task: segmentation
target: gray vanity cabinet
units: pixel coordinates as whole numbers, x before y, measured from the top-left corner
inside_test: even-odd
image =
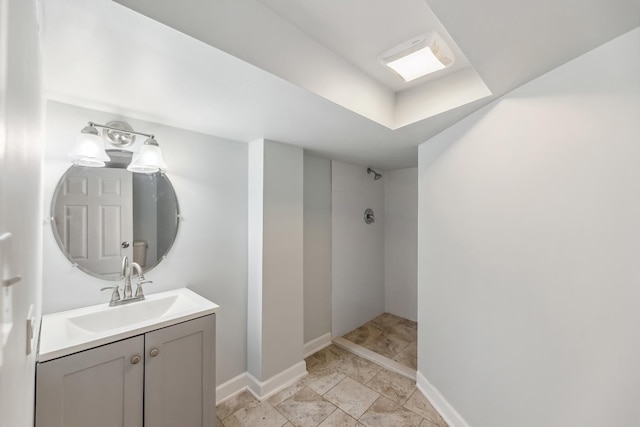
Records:
[[[144,335],[131,338],[39,364],[37,368],[36,403],[36,427],[116,427],[139,427],[143,425],[143,406],[144,364],[142,360],[144,345]],[[135,357],[141,358],[139,362],[134,364],[131,359]]]
[[[145,338],[146,371],[145,380],[145,427],[215,427],[215,416],[213,408],[215,404],[215,379],[215,352],[213,351],[215,342],[215,315],[211,315],[148,333]]]
[[[211,314],[134,337],[38,364],[36,390],[36,427],[214,427],[215,420],[215,315]]]

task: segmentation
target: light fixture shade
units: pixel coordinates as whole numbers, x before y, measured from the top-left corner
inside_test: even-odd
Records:
[[[158,144],[153,138],[149,138],[140,149],[139,153],[133,155],[132,160],[127,169],[132,172],[139,173],[154,173],[160,170],[165,170],[167,166],[163,159],[162,153]]]
[[[97,167],[101,167],[105,166],[105,162],[111,160],[105,151],[104,145],[95,128],[91,126],[86,126],[77,137],[74,145],[68,153],[68,155],[72,160],[73,163],[80,166]]]
[[[437,33],[431,32],[414,38],[382,54],[379,58],[381,62],[390,68],[408,82],[423,76],[445,68],[449,66],[454,62],[455,58],[453,54],[444,41]]]

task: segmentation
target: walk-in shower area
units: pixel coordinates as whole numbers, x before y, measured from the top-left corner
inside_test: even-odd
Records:
[[[335,342],[361,355],[397,368],[396,370],[415,375],[417,352],[417,186],[418,179],[417,168],[394,170],[380,170],[334,161],[332,168],[332,334]]]

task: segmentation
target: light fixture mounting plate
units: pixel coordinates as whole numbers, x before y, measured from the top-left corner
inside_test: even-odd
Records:
[[[120,130],[118,130],[103,128],[102,131],[103,139],[114,147],[121,148],[129,147],[135,143],[136,136],[130,132],[134,130],[128,123],[120,121],[111,121],[106,124],[106,126]]]

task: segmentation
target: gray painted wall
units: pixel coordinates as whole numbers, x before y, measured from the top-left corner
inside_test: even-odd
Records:
[[[331,332],[331,161],[305,152],[304,157],[304,342],[307,343],[326,334]]]
[[[426,377],[473,427],[580,426],[636,426],[640,417],[640,342],[638,338],[640,287],[638,260],[640,249],[640,58],[640,28],[566,64],[499,99],[419,147],[419,373]]]
[[[265,140],[264,160],[265,164],[264,174],[263,287],[263,348],[264,354],[262,370],[263,381],[303,361],[303,181],[303,152],[301,148]]]
[[[146,286],[147,294],[186,286],[221,306],[217,316],[217,382],[220,384],[246,371],[247,227],[247,144],[240,143],[158,124],[54,102],[47,102],[45,170],[44,175],[44,207],[42,217],[49,216],[50,201],[59,178],[70,165],[66,155],[78,132],[90,120],[101,124],[119,118],[131,124],[135,130],[156,135],[168,167],[167,175],[175,188],[183,217],[176,240],[166,259],[145,275],[155,283]],[[108,301],[109,295],[98,291],[106,282],[92,277],[72,267],[56,245],[50,226],[44,229],[44,272],[43,311],[49,313]]]

